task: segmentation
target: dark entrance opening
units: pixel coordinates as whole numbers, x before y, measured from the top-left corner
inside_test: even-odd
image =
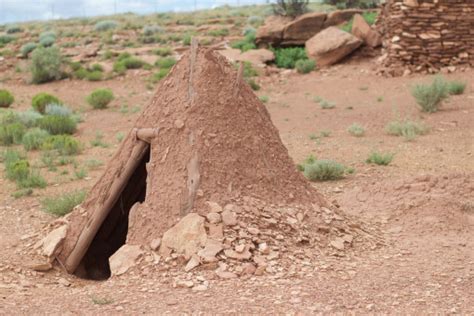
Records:
[[[147,174],[146,165],[150,159],[150,146],[148,148],[130,179],[99,229],[76,271],[75,274],[80,277],[95,280],[104,280],[109,278],[111,274],[109,263],[109,259],[126,241],[128,230],[130,208],[136,203],[145,201],[146,192],[146,184]]]

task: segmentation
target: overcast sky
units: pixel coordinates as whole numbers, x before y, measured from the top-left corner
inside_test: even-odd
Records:
[[[91,16],[108,15],[116,13],[131,12],[142,14],[157,12],[178,11],[192,11],[195,7],[195,2],[198,9],[211,8],[224,4],[237,5],[264,3],[267,1],[265,0],[167,0],[0,0],[0,24],[23,21],[40,20],[47,20],[53,18],[61,18]]]

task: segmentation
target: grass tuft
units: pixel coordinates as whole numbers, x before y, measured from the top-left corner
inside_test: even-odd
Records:
[[[366,160],[367,163],[372,164],[381,165],[385,166],[390,164],[393,159],[394,155],[395,154],[389,153],[381,153],[374,151],[376,152],[372,152],[370,155]]]
[[[441,105],[442,101],[448,97],[449,93],[449,84],[445,81],[443,77],[439,76],[434,79],[432,83],[428,85],[424,84],[419,84],[412,88],[412,94],[420,108],[422,112],[433,113],[438,111]]]
[[[63,216],[71,212],[73,208],[83,202],[87,193],[81,189],[80,191],[76,191],[68,193],[62,195],[57,197],[53,197],[45,198],[41,203],[44,211],[51,214],[58,216]]]

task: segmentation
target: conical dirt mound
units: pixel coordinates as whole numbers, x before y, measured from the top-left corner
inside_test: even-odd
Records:
[[[176,252],[184,252],[187,260],[199,249],[209,246],[209,240],[218,241],[217,252],[205,260],[243,260],[259,266],[252,258],[258,254],[268,255],[270,251],[265,246],[317,242],[325,247],[336,239],[335,250],[342,250],[352,243],[355,236],[344,217],[331,210],[321,197],[296,169],[274,126],[266,109],[232,65],[214,51],[198,48],[183,56],[166,79],[160,85],[153,100],[136,122],[136,128],[154,128],[160,130],[150,140],[149,160],[145,168],[130,179],[137,188],[146,180],[146,194],[130,202],[120,200],[122,213],[128,215],[124,223],[118,224],[120,215],[109,215],[93,241],[104,245],[101,250],[115,251],[125,240],[113,241],[108,237],[118,230],[125,230],[126,244],[147,246],[163,237],[160,253],[166,255]],[[89,225],[91,218],[110,196],[113,183],[120,177],[137,141],[136,130],[130,133],[98,182],[91,191],[85,203],[70,215],[67,235],[57,258],[62,262],[66,262],[83,229]],[[187,237],[192,247],[185,246],[186,252],[176,246],[179,232],[169,231],[181,218],[198,213],[197,221],[186,222],[186,229],[195,224],[204,230],[207,236]]]

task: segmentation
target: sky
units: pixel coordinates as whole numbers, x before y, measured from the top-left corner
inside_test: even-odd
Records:
[[[27,21],[57,19],[61,18],[93,16],[108,15],[116,13],[132,12],[139,14],[145,14],[157,12],[180,11],[193,11],[195,8],[200,9],[211,8],[226,4],[233,5],[239,5],[264,3],[268,0],[164,0],[0,0],[0,24]]]

